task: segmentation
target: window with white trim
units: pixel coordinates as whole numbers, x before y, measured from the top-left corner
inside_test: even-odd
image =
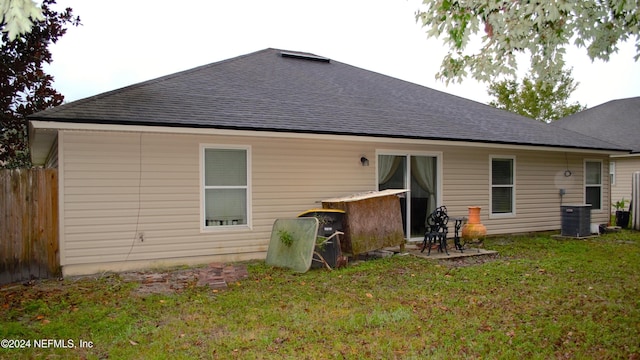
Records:
[[[247,226],[249,222],[249,211],[250,191],[249,182],[250,176],[249,171],[250,147],[230,147],[202,146],[202,185],[203,219],[205,228],[211,228],[223,226]]]
[[[585,203],[591,205],[591,210],[598,210],[602,209],[602,161],[585,161]]]
[[[610,179],[610,183],[611,185],[615,185],[616,181],[616,166],[615,168],[616,162],[614,161],[610,161],[609,166]]]
[[[515,157],[491,156],[490,167],[491,198],[490,202],[491,204],[490,215],[515,215]]]

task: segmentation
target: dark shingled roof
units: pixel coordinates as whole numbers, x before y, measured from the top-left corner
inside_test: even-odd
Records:
[[[483,104],[315,55],[274,49],[260,51],[184,71],[73,102],[31,115],[30,120],[88,123],[185,127],[350,135],[480,142],[610,150],[626,150],[618,146],[555,127]]]
[[[633,98],[614,100],[566,117],[555,121],[553,124],[561,128],[570,130],[599,139],[619,145],[628,149],[631,149],[633,153],[640,153],[640,97]]]

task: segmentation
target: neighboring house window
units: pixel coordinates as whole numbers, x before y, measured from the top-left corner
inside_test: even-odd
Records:
[[[603,208],[601,206],[602,202],[602,161],[585,161],[585,203],[592,205],[591,210],[599,210]]]
[[[515,157],[510,157],[492,156],[490,164],[491,182],[491,208],[490,213],[493,215],[515,215]]]
[[[610,181],[611,185],[615,185],[616,180],[615,167],[616,164],[615,161],[610,161],[609,171],[610,173]]]
[[[231,148],[226,147],[202,146],[203,186],[203,217],[205,229],[223,226],[249,226],[249,203],[250,199],[249,170],[250,149],[246,147]]]

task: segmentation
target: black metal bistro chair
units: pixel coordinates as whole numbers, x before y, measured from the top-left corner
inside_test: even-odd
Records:
[[[449,219],[445,205],[434,210],[426,219],[426,230],[421,253],[428,247],[428,255],[430,255],[432,244],[438,244],[438,252],[445,252],[448,256],[447,245],[447,238],[448,228],[447,224]]]

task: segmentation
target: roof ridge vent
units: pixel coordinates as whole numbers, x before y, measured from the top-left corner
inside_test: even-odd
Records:
[[[296,52],[290,51],[281,51],[280,54],[282,57],[306,60],[321,62],[330,63],[331,60],[328,58],[309,53]]]

